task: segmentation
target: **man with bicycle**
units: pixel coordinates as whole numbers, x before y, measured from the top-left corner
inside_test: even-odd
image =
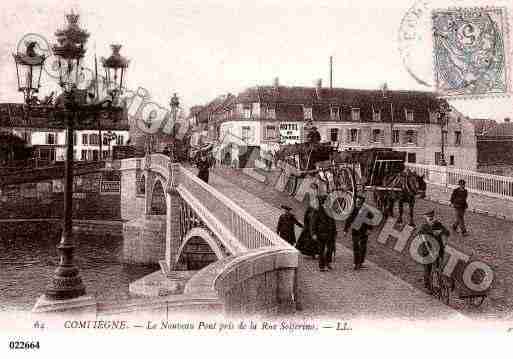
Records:
[[[424,214],[425,222],[420,228],[417,234],[423,236],[424,240],[420,247],[420,254],[423,258],[430,259],[427,263],[424,264],[424,284],[426,288],[430,293],[433,291],[432,284],[432,273],[434,266],[438,267],[442,265],[445,251],[445,247],[444,238],[447,238],[451,233],[445,228],[441,222],[435,219],[435,210],[430,210]]]

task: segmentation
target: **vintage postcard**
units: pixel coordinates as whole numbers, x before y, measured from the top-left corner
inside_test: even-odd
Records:
[[[26,352],[46,357],[70,353],[112,355],[146,355],[150,341],[162,354],[190,355],[193,348],[208,356],[236,343],[235,355],[257,354],[259,340],[309,338],[294,346],[278,345],[288,355],[317,355],[332,342],[363,357],[383,356],[383,350],[413,346],[416,353],[429,342],[454,355],[494,355],[490,342],[477,349],[452,345],[453,336],[506,338],[513,335],[513,103],[511,96],[511,1],[460,1],[400,0],[389,3],[370,1],[248,1],[216,0],[126,1],[33,0],[1,3],[0,163],[0,345],[7,358]],[[401,341],[397,346],[389,340],[401,332]]]

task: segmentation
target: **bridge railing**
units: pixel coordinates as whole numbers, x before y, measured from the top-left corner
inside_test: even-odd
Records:
[[[469,192],[481,194],[492,197],[513,200],[513,177],[508,177],[470,171],[461,169],[442,166],[415,164],[408,163],[406,166],[419,174],[424,174],[428,182],[444,186],[454,187],[458,185],[458,181],[462,179],[466,181],[466,187]]]
[[[202,205],[220,221],[230,231],[234,238],[247,249],[254,249],[273,246],[287,246],[286,242],[280,237],[256,219],[250,214],[219,191],[205,183],[187,169],[180,167],[180,173],[178,181],[179,185],[185,188],[196,198],[200,200]]]

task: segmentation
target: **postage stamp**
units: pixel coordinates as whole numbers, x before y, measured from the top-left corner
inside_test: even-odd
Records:
[[[509,76],[507,63],[508,57],[507,49],[508,35],[507,10],[501,7],[484,7],[482,8],[460,8],[441,10],[433,10],[432,17],[434,72],[437,91],[446,96],[489,96],[505,94],[509,91]]]

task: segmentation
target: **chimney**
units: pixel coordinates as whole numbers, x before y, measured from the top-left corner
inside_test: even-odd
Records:
[[[316,94],[319,99],[321,96],[322,83],[322,79],[320,77],[316,82]]]
[[[275,77],[274,79],[274,83],[273,86],[275,87],[279,87],[279,77]]]
[[[504,121],[506,123],[510,123],[510,118],[505,118]]]

